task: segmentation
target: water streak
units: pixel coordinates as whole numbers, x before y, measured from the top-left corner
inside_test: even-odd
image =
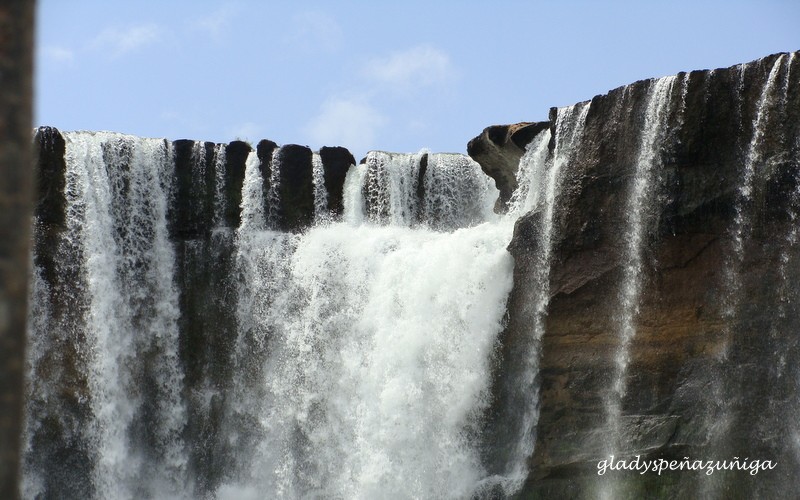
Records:
[[[214,150],[214,185],[215,187],[213,203],[213,224],[215,228],[222,227],[225,223],[225,210],[227,205],[225,195],[225,182],[227,163],[226,144],[216,144]]]
[[[637,331],[637,322],[640,311],[640,298],[645,264],[643,254],[647,236],[656,229],[660,186],[658,169],[661,165],[661,149],[666,135],[673,90],[677,77],[671,76],[652,81],[646,101],[643,124],[634,172],[625,206],[626,220],[624,238],[623,274],[619,295],[619,311],[616,320],[618,324],[618,343],[614,357],[614,368],[611,387],[606,402],[606,416],[609,433],[607,445],[609,454],[619,453],[622,446],[629,441],[623,437],[624,429],[622,423],[622,404],[627,390],[627,374],[630,361],[630,348]],[[605,484],[607,490],[602,492],[605,497],[613,496],[613,485]]]
[[[420,180],[419,175],[422,160],[428,153],[424,151],[416,154],[402,154],[373,151],[366,156],[366,184],[364,188],[366,195],[365,202],[369,219],[374,222],[385,221],[393,225],[410,226],[419,222],[419,199],[418,192]]]
[[[81,206],[70,209],[84,213],[81,235],[89,303],[86,338],[87,377],[91,398],[93,446],[96,454],[94,486],[98,496],[105,498],[130,498],[140,495],[179,495],[187,486],[184,446],[181,435],[186,417],[181,394],[182,377],[177,351],[177,293],[172,282],[174,259],[173,250],[167,238],[166,217],[168,196],[172,175],[172,152],[169,144],[161,140],[147,140],[113,134],[66,134],[68,176],[77,180],[74,188],[80,191],[73,200]]]
[[[330,214],[328,208],[328,194],[325,186],[324,167],[320,154],[315,152],[312,156],[312,178],[314,190],[314,219],[317,223],[330,219]]]
[[[515,372],[514,382],[515,392],[511,397],[518,401],[511,404],[519,408],[521,413],[513,424],[516,428],[504,468],[500,475],[484,479],[479,488],[483,491],[492,491],[493,485],[499,484],[505,495],[511,496],[522,487],[529,473],[528,462],[534,451],[539,413],[539,387],[538,380],[541,343],[546,327],[546,319],[550,298],[550,277],[553,248],[558,236],[557,208],[565,182],[566,168],[574,154],[581,139],[591,103],[587,101],[574,106],[558,109],[555,127],[555,145],[551,155],[548,149],[552,133],[548,130],[535,137],[526,149],[517,174],[518,190],[512,195],[509,212],[500,224],[513,224],[517,217],[529,211],[541,214],[536,220],[537,247],[532,264],[525,277],[526,287],[524,318],[521,322],[526,338],[518,344],[520,351],[513,354],[519,365]]]

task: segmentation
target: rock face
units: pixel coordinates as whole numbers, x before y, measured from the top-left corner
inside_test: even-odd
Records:
[[[668,82],[642,81],[593,98],[581,129],[568,130],[557,123],[566,110],[551,110],[550,162],[563,135],[577,131],[578,137],[565,163],[554,220],[549,299],[544,334],[539,343],[539,419],[529,477],[519,495],[525,498],[594,498],[604,491],[617,498],[674,497],[699,493],[723,498],[772,497],[800,489],[796,443],[798,400],[798,271],[797,224],[800,202],[800,54],[779,54],[728,69],[682,73]],[[518,393],[519,365],[530,362],[516,355],[530,339],[530,288],[540,246],[542,211],[536,211],[518,220],[510,248],[515,260],[515,283],[509,305],[509,324],[503,338],[504,358],[496,385],[497,402],[531,401]],[[777,461],[775,470],[757,473],[686,471],[660,474],[623,471],[598,476],[598,463],[612,453],[618,458],[731,460],[735,457]],[[633,332],[626,347],[620,338],[630,284],[638,286],[631,311]],[[651,182],[633,203],[645,148],[650,154]],[[496,422],[509,423],[520,408],[497,408]],[[639,221],[641,242],[633,246],[631,224]],[[654,147],[647,149],[646,129],[659,135]],[[660,107],[653,106],[657,88],[666,88]],[[470,144],[486,144],[491,128]],[[614,381],[622,379],[627,389],[614,393]],[[501,161],[481,152],[481,164]],[[660,121],[655,129],[648,123],[655,115]],[[640,265],[632,269],[632,248]],[[503,432],[491,434],[502,444]],[[621,352],[627,360],[620,369]]]
[[[505,212],[506,204],[517,187],[516,175],[520,159],[524,153],[526,145],[539,133],[550,126],[550,122],[524,122],[510,125],[496,125],[488,127],[478,136],[469,141],[467,148],[467,152],[474,160],[480,164],[484,172],[495,180],[496,187],[501,193],[495,208],[497,212]]]
[[[343,199],[343,188],[348,169],[351,165],[355,165],[355,160],[352,154],[344,147],[322,147],[319,152],[324,169],[324,181],[325,189],[328,194],[327,205],[327,210],[332,213],[337,214],[342,214],[344,210]]]

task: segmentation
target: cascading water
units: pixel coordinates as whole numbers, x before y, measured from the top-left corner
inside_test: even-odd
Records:
[[[486,224],[449,233],[410,227],[417,206],[415,181],[420,169],[413,166],[419,155],[395,158],[396,163],[378,164],[379,153],[369,154],[373,161],[352,169],[346,182],[344,223],[316,226],[300,236],[243,226],[239,232],[239,257],[244,284],[240,291],[238,380],[228,425],[247,422],[235,431],[239,450],[251,448],[248,456],[220,488],[220,497],[262,496],[359,498],[466,497],[481,476],[481,466],[471,441],[488,401],[489,362],[510,287],[511,261],[505,250],[510,234],[506,227]],[[436,175],[449,177],[451,191],[441,193],[429,204],[453,220],[465,217],[452,202],[472,192],[451,188],[466,171],[462,168],[444,168]],[[376,225],[357,212],[368,202],[377,207],[388,207],[394,223]],[[485,186],[484,205],[491,206],[491,193],[476,164],[470,164],[471,175]],[[247,188],[242,207],[245,214],[261,203]],[[246,177],[258,175],[250,161]],[[371,179],[363,172],[371,167],[376,170]],[[369,179],[364,190],[357,179]]]
[[[26,498],[492,498],[513,496],[634,498],[657,492],[725,497],[743,491],[766,498],[798,482],[790,476],[800,465],[796,420],[800,343],[788,335],[797,327],[797,221],[800,205],[797,57],[785,55],[739,67],[639,82],[574,106],[551,110],[552,123],[491,128],[470,151],[505,161],[518,155],[517,141],[535,132],[518,169],[506,216],[491,212],[499,192],[474,161],[456,154],[370,152],[360,166],[338,148],[317,153],[298,145],[170,142],[105,133],[66,133],[66,156],[51,133],[37,139],[43,151],[30,316],[29,382],[23,479]],[[744,449],[786,467],[760,484],[742,471],[664,476],[598,468],[607,455],[720,459]]]
[[[503,420],[500,426],[513,426],[514,430],[505,429],[501,432],[510,432],[511,441],[497,473],[481,482],[481,491],[491,492],[497,484],[508,497],[519,491],[528,476],[529,468],[528,462],[534,451],[535,435],[539,414],[539,390],[537,378],[548,305],[550,300],[550,275],[552,250],[557,237],[556,210],[564,183],[565,169],[581,136],[590,107],[589,101],[577,105],[558,109],[555,124],[556,138],[553,153],[547,149],[552,137],[549,130],[539,134],[530,142],[521,160],[517,174],[518,188],[510,199],[508,215],[504,222],[511,225],[517,217],[532,211],[539,214],[536,230],[538,237],[536,257],[525,277],[527,294],[524,300],[526,304],[524,322],[525,339],[520,343],[521,351],[514,353],[514,388],[508,396],[508,405],[519,409],[520,414],[510,418],[511,422]]]
[[[529,198],[506,218],[491,212],[498,193],[476,163],[463,155],[422,153],[411,155],[370,153],[367,163],[352,167],[346,178],[342,222],[327,222],[321,208],[321,168],[316,168],[315,213],[320,224],[299,235],[274,230],[280,211],[281,149],[273,151],[268,182],[262,176],[262,160],[251,150],[243,171],[241,221],[232,241],[220,225],[224,219],[225,149],[217,146],[209,160],[205,142],[191,147],[192,189],[213,192],[211,251],[191,239],[180,244],[183,287],[202,274],[185,267],[233,244],[236,332],[230,332],[229,360],[217,363],[230,377],[207,373],[187,393],[183,377],[186,362],[179,359],[175,250],[167,240],[173,154],[169,143],[108,134],[67,134],[67,165],[70,231],[63,241],[85,282],[78,295],[86,310],[73,326],[84,333],[61,338],[46,307],[47,282],[34,278],[36,305],[30,323],[37,341],[31,355],[32,387],[43,396],[31,398],[29,435],[38,433],[35,422],[45,422],[47,382],[40,377],[46,353],[56,341],[68,344],[86,359],[86,416],[69,424],[76,435],[64,437],[86,447],[86,497],[107,498],[206,496],[221,498],[305,497],[346,498],[468,498],[486,475],[476,443],[490,398],[492,363],[512,281],[512,262],[507,250],[517,215],[534,206],[546,211],[559,182],[553,168],[543,173],[549,132],[537,139],[538,166],[522,181]],[[36,438],[28,446],[27,492],[54,492],[41,475],[47,473]],[[518,461],[516,474],[532,450],[532,437]],[[548,176],[547,191],[539,192],[538,180]],[[186,429],[206,434],[201,442]],[[529,439],[535,422],[525,422]]]
[[[751,228],[752,209],[751,205],[753,196],[756,171],[760,159],[759,147],[763,143],[765,131],[764,122],[768,118],[769,108],[769,101],[774,89],[784,56],[780,56],[776,60],[770,72],[757,104],[756,115],[753,125],[753,133],[746,150],[745,162],[743,166],[741,183],[740,182],[732,235],[733,241],[733,261],[730,265],[729,273],[733,275],[729,280],[733,286],[728,296],[735,302],[727,305],[727,309],[724,313],[729,320],[734,321],[737,313],[740,285],[738,275],[744,255],[744,242]],[[742,75],[745,71],[748,65],[742,65]]]
[[[385,220],[394,225],[408,226],[419,222],[419,198],[416,193],[420,187],[420,181],[419,177],[422,159],[426,157],[424,152],[412,155],[381,152],[371,152],[367,155],[365,164],[356,168],[364,170],[366,195],[364,200],[367,217],[374,222]],[[345,217],[360,217],[361,214],[346,214]]]
[[[214,177],[215,187],[214,198],[213,223],[215,228],[222,227],[224,220],[224,210],[226,199],[224,189],[225,172],[227,160],[225,144],[216,144],[214,150]]]
[[[325,187],[324,170],[323,162],[319,153],[313,153],[312,160],[312,177],[314,189],[314,219],[318,223],[329,218],[328,205],[328,198],[327,191]]]
[[[280,215],[280,191],[281,183],[282,153],[282,148],[277,148],[273,151],[270,165],[269,188],[266,194],[266,212],[265,217],[266,227],[275,228],[278,226],[278,222]],[[252,176],[257,174],[250,174],[254,182],[259,186],[263,185],[264,180],[259,173],[256,178]],[[248,205],[242,204],[242,212],[247,211]],[[254,187],[254,189],[260,189],[260,187]],[[248,163],[250,162],[250,158],[248,158]]]
[[[666,130],[666,120],[669,114],[673,88],[678,77],[670,76],[653,81],[646,104],[640,145],[625,210],[627,217],[624,238],[625,254],[623,264],[623,281],[620,292],[620,305],[618,333],[619,341],[614,359],[615,364],[612,385],[607,404],[607,416],[611,442],[611,453],[620,447],[620,431],[621,406],[626,390],[626,379],[630,353],[630,345],[635,335],[642,283],[644,245],[647,234],[652,231],[658,209],[655,205],[659,200],[659,183],[660,151]]]
[[[265,202],[263,190],[264,180],[259,169],[259,159],[255,151],[251,151],[246,160],[245,173],[242,190],[242,198],[247,202],[242,204],[240,230],[265,230],[267,226],[267,215],[265,212]],[[271,204],[271,212],[277,211]]]
[[[780,112],[785,109],[789,82],[789,73],[794,54],[789,57],[781,55],[775,59],[756,101],[751,135],[746,147],[736,196],[735,213],[730,230],[731,245],[730,254],[726,257],[725,290],[721,314],[726,323],[726,336],[720,352],[718,371],[725,374],[730,368],[730,351],[748,337],[746,288],[743,282],[749,245],[753,243],[753,233],[758,223],[756,219],[758,210],[756,198],[763,195],[765,187],[761,184],[766,178],[774,158],[765,157],[766,134],[770,122],[778,123]],[[708,439],[716,453],[730,453],[732,449],[730,433],[737,432],[743,418],[737,402],[740,387],[739,376],[729,376],[714,379],[711,386]],[[789,228],[778,259],[776,314],[763,342],[766,346],[774,341],[775,328],[793,328],[791,321],[786,319],[785,305],[792,303],[785,265],[789,260],[792,251],[794,228]],[[726,498],[730,493],[729,477],[719,476],[703,483],[703,494],[710,498]],[[785,355],[792,356],[791,344],[787,344],[782,352],[774,353],[774,362],[779,365]],[[754,65],[742,65],[740,80],[744,78],[745,72],[755,70]],[[783,86],[779,81],[779,74],[785,62],[787,69]],[[782,424],[766,418],[763,425],[774,427]],[[779,407],[782,403],[773,401],[765,404]],[[745,91],[740,84],[738,90],[741,95]],[[754,433],[763,433],[763,429],[757,429]],[[795,217],[790,210],[789,218]],[[798,384],[789,384],[796,388]]]
[[[35,440],[36,431],[55,432],[65,424],[73,429],[67,439],[80,442],[93,464],[91,487],[75,487],[101,498],[127,498],[140,495],[151,496],[178,495],[188,487],[182,433],[186,417],[181,394],[182,376],[178,361],[177,296],[172,280],[174,255],[167,238],[166,211],[172,176],[171,150],[164,140],[144,140],[113,134],[72,133],[65,136],[67,147],[66,161],[68,229],[64,242],[66,262],[78,258],[81,289],[73,290],[75,305],[84,311],[65,337],[59,338],[61,324],[47,324],[47,315],[32,322],[32,335],[45,351],[62,348],[58,341],[68,344],[74,359],[68,363],[86,385],[84,411],[78,422],[61,422],[59,412],[39,414],[38,393],[30,392],[29,418],[53,428],[33,430],[31,437]],[[32,375],[47,369],[48,358],[33,352],[29,362]],[[32,471],[25,490],[35,496],[45,480]],[[52,331],[57,337],[47,342]]]
[[[624,237],[623,275],[619,293],[619,311],[616,318],[618,342],[614,356],[614,363],[611,386],[606,397],[605,405],[607,434],[605,445],[607,456],[625,454],[624,445],[631,440],[629,436],[626,440],[622,411],[622,404],[626,394],[631,345],[636,334],[640,306],[645,245],[649,243],[648,235],[655,232],[658,215],[661,209],[661,200],[659,194],[662,190],[660,173],[662,149],[668,129],[667,124],[673,100],[673,89],[678,79],[675,75],[652,81],[645,103],[644,121],[625,209],[626,216]],[[601,497],[606,498],[616,498],[619,494],[612,479],[608,478],[601,487]],[[683,79],[681,97],[685,99],[686,79]]]
[[[495,218],[490,204],[494,198],[494,190],[490,188],[491,180],[481,173],[475,162],[468,157],[456,154],[439,154],[428,154],[428,163],[423,181],[425,191],[422,218],[429,226],[441,229],[450,229],[469,226]]]

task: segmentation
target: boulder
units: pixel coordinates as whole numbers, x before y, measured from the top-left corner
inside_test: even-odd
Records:
[[[493,178],[500,195],[495,208],[496,212],[504,212],[507,204],[517,186],[516,176],[520,159],[524,153],[527,145],[537,134],[550,126],[550,122],[523,122],[510,125],[495,125],[485,128],[481,134],[468,142],[467,153],[478,163],[486,174]]]

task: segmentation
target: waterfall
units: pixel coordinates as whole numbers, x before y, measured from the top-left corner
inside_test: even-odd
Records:
[[[83,421],[69,424],[80,428],[78,439],[94,461],[91,489],[101,498],[131,498],[142,495],[178,495],[188,487],[182,433],[186,417],[181,395],[182,375],[178,362],[177,295],[172,281],[174,254],[167,237],[166,216],[170,188],[172,152],[164,140],[146,140],[114,134],[66,133],[66,161],[68,230],[64,243],[78,252],[64,255],[65,259],[80,259],[80,289],[73,292],[84,302],[85,312],[67,338],[60,338],[59,325],[34,325],[32,336],[49,349],[58,348],[56,342],[67,342],[79,360],[72,366],[86,383],[87,413]],[[58,413],[39,417],[42,422],[61,419]],[[43,370],[33,355],[31,371]],[[32,393],[30,399],[33,403],[40,396]]]
[[[325,220],[329,217],[328,204],[328,195],[325,187],[324,170],[323,162],[319,153],[313,153],[312,160],[312,177],[314,189],[314,218],[317,223]]]
[[[356,167],[359,171],[363,170],[365,195],[363,209],[371,221],[411,227],[422,225],[441,230],[470,226],[494,218],[492,204],[496,198],[496,190],[491,184],[491,180],[481,172],[480,166],[468,157],[458,154],[430,153],[424,150],[415,154],[406,154],[379,152],[368,152],[365,163]],[[352,213],[346,212],[346,217],[352,217]]]
[[[759,148],[764,141],[765,128],[764,124],[768,118],[770,101],[784,56],[780,55],[775,61],[760,95],[757,105],[755,118],[752,125],[753,131],[751,138],[746,150],[745,162],[743,166],[741,182],[739,188],[734,225],[732,232],[734,256],[733,273],[740,266],[744,256],[744,241],[751,229],[751,204],[755,187],[754,184],[757,167],[761,161],[761,155]],[[735,289],[730,291],[732,296],[737,296],[739,291]],[[746,65],[742,65],[742,72],[745,72]],[[736,305],[732,305],[732,309],[736,310]],[[736,315],[734,311],[729,315]]]
[[[440,228],[454,228],[470,226],[493,218],[494,214],[492,209],[496,194],[489,178],[482,173],[479,165],[470,158],[459,154],[439,154],[429,154],[424,177],[424,196],[423,219],[430,226]]]
[[[235,386],[227,424],[237,448],[237,466],[217,492],[220,498],[269,497],[400,498],[458,498],[468,496],[484,473],[473,442],[488,402],[490,362],[511,284],[511,260],[506,250],[511,226],[487,223],[448,232],[424,227],[408,228],[421,204],[450,224],[457,220],[473,222],[474,207],[456,203],[478,188],[462,178],[467,161],[438,157],[427,169],[443,167],[427,185],[434,200],[416,198],[414,155],[392,159],[382,153],[370,153],[373,162],[351,169],[345,188],[345,223],[319,225],[298,236],[250,227],[240,229],[238,244],[241,277]],[[358,214],[369,201],[372,207],[384,207],[391,222],[361,218]],[[243,213],[258,200],[243,197]]]
[[[658,193],[660,189],[658,184],[661,150],[666,131],[666,120],[669,114],[673,87],[678,77],[672,76],[653,81],[645,106],[644,121],[632,180],[625,209],[626,217],[624,239],[623,282],[620,288],[618,324],[618,343],[614,359],[614,373],[607,405],[608,426],[611,431],[611,452],[619,448],[621,436],[620,421],[622,414],[622,403],[626,390],[626,378],[630,355],[630,345],[636,333],[636,321],[638,316],[644,266],[643,253],[648,233],[652,233],[654,223],[660,207],[654,205],[659,201]]]
[[[226,146],[223,144],[216,144],[214,150],[214,183],[215,189],[214,193],[213,222],[215,228],[222,227],[225,215],[224,211],[226,203],[225,192],[225,178],[227,158],[226,155]]]
[[[282,148],[276,148],[273,151],[270,163],[270,173],[268,181],[268,189],[266,197],[266,219],[267,227],[272,228],[277,228],[281,210],[280,203],[281,172],[282,164]],[[263,178],[259,183],[263,184]],[[243,205],[243,212],[245,209],[245,205]]]
[[[366,209],[370,220],[375,222],[384,220],[392,224],[408,226],[419,221],[419,203],[417,192],[421,184],[419,177],[423,158],[427,158],[425,151],[415,154],[403,154],[380,152],[369,152],[366,158],[365,168],[367,181],[364,187],[367,193],[365,200]]]
[[[530,459],[534,452],[539,414],[539,384],[538,377],[542,338],[545,332],[547,311],[551,295],[550,290],[551,257],[558,238],[558,207],[567,176],[565,167],[573,156],[581,138],[591,102],[584,102],[573,106],[556,109],[554,150],[547,149],[552,137],[549,129],[534,137],[526,148],[517,172],[518,189],[512,195],[507,216],[499,224],[513,224],[518,217],[529,213],[537,215],[536,224],[537,245],[534,260],[524,272],[525,291],[520,301],[524,305],[518,323],[524,337],[518,341],[519,349],[508,353],[503,365],[515,376],[504,391],[502,403],[509,413],[507,417],[494,424],[496,428],[488,439],[502,440],[504,444],[492,443],[502,454],[497,472],[482,481],[478,490],[484,496],[491,497],[500,491],[505,496],[511,496],[519,491],[528,476]]]
[[[498,192],[474,161],[462,155],[424,153],[399,155],[371,152],[367,163],[350,168],[344,187],[345,211],[340,222],[317,217],[318,224],[298,234],[276,231],[281,211],[282,149],[274,149],[268,170],[254,150],[247,156],[242,174],[241,222],[233,234],[225,226],[227,160],[224,147],[199,142],[186,146],[191,166],[188,187],[194,207],[206,207],[214,225],[206,243],[193,233],[173,244],[169,241],[174,169],[172,145],[166,141],[109,134],[67,133],[67,232],[61,236],[65,271],[76,268],[61,288],[39,269],[33,278],[31,380],[25,492],[47,495],[73,481],[75,496],[99,498],[204,497],[464,498],[470,496],[487,475],[476,445],[491,398],[492,365],[512,283],[512,259],[506,250],[518,212],[502,219],[490,211]],[[218,317],[192,308],[202,317],[179,319],[179,305],[193,300],[192,286],[210,286],[208,274],[225,273],[224,268],[195,269],[214,255],[223,256],[230,245],[230,270],[217,292],[233,296],[233,331],[206,324],[206,338],[193,331],[179,332],[178,324],[199,326]],[[75,350],[63,371],[77,370],[84,410],[74,415],[47,397],[65,378],[48,366],[60,344]],[[82,478],[73,467],[54,480],[46,475],[58,469],[42,441],[53,417],[62,433],[56,453],[84,451]],[[543,177],[549,132],[539,137],[535,150],[541,164],[522,182],[531,193],[540,190],[536,179]],[[50,298],[74,286],[75,317],[65,315]],[[540,209],[556,195],[542,191],[527,203]],[[317,160],[315,202],[323,200],[321,161]],[[207,296],[209,307],[232,300]],[[531,439],[519,461],[531,455]],[[554,174],[550,174],[549,190],[557,189]],[[524,423],[529,437],[535,422]],[[315,215],[322,215],[321,203],[315,203]],[[210,200],[195,199],[206,191]]]
[[[361,193],[365,183],[368,168],[365,163],[350,168],[347,174],[343,188],[344,206],[343,220],[352,225],[358,225],[364,222],[367,210],[365,204],[365,200]]]
[[[490,127],[469,145],[473,158],[453,153],[370,151],[358,166],[344,147],[313,151],[306,146],[143,139],[116,133],[38,133],[40,184],[30,289],[27,405],[22,482],[25,498],[354,499],[568,497],[637,498],[648,494],[771,497],[797,483],[790,473],[800,466],[800,428],[797,424],[800,342],[795,339],[800,198],[797,56],[791,53],[736,67],[641,81],[575,105],[551,109],[549,122]],[[612,455],[622,458],[728,460],[743,452],[785,467],[756,478],[745,471],[651,473],[599,468]],[[485,168],[503,187],[517,183],[502,215],[493,212],[499,193]]]
[[[735,212],[729,232],[731,243],[725,264],[725,293],[721,314],[726,323],[724,340],[718,361],[717,372],[726,376],[711,381],[710,408],[706,417],[708,421],[708,439],[716,453],[730,452],[733,448],[730,434],[743,425],[738,401],[742,374],[731,374],[731,349],[746,344],[748,335],[747,287],[743,280],[748,252],[761,250],[753,248],[753,234],[757,227],[758,198],[763,196],[765,182],[776,159],[768,156],[772,152],[766,147],[768,126],[772,122],[771,132],[775,134],[775,123],[779,123],[781,110],[785,110],[789,81],[789,71],[793,58],[781,55],[774,60],[756,100],[751,127],[749,140],[746,144],[735,201]],[[795,324],[785,318],[785,306],[794,302],[788,289],[786,267],[793,245],[792,240],[795,229],[792,224],[786,233],[778,260],[775,316],[770,322],[769,331],[764,332],[763,345],[770,346],[776,334],[775,327],[793,328]],[[703,493],[710,498],[722,498],[728,496],[730,487],[723,475],[703,484]],[[782,352],[774,352],[772,361],[778,365],[785,354],[791,355],[791,344],[787,344]],[[783,423],[766,416],[759,426],[784,427]],[[784,85],[779,87],[779,75],[785,61],[788,66]],[[756,70],[755,64],[742,65],[741,80],[746,72]],[[780,403],[771,395],[765,395],[768,405],[779,407]],[[789,207],[789,219],[794,217],[793,207]],[[744,88],[740,85],[738,89],[740,96],[744,96]],[[774,140],[792,140],[784,137],[775,137]],[[763,429],[754,429],[755,434]],[[791,425],[786,429],[791,433]]]
[[[259,168],[259,159],[256,151],[251,151],[246,159],[245,174],[242,191],[241,222],[240,228],[243,230],[257,230],[266,228],[267,218],[265,211],[265,202],[263,190],[264,181]]]
[[[546,171],[545,164],[549,153],[548,146],[551,139],[551,134],[549,129],[534,138],[526,147],[525,153],[520,160],[517,176],[518,188],[514,192],[510,200],[508,213],[513,216],[521,216],[537,207],[539,203],[539,196],[541,192],[539,186],[543,184]]]
[[[504,488],[508,494],[514,493],[523,484],[528,472],[527,461],[533,452],[535,440],[535,431],[538,418],[538,388],[536,381],[541,340],[544,334],[547,309],[550,299],[550,281],[551,259],[556,238],[556,209],[564,182],[565,169],[581,137],[591,103],[585,102],[574,106],[558,109],[555,126],[556,140],[551,162],[542,161],[541,154],[542,145],[532,141],[533,155],[528,157],[534,160],[533,168],[525,167],[522,171],[530,169],[529,178],[519,183],[523,190],[528,192],[527,202],[514,208],[518,210],[527,208],[527,203],[539,210],[542,215],[537,232],[540,239],[536,258],[528,279],[533,296],[528,299],[532,312],[531,326],[528,332],[527,351],[522,355],[530,361],[524,365],[521,374],[521,390],[530,394],[525,397],[524,412],[520,424],[521,432],[511,457],[510,483]],[[543,185],[538,194],[531,196],[531,186]]]

